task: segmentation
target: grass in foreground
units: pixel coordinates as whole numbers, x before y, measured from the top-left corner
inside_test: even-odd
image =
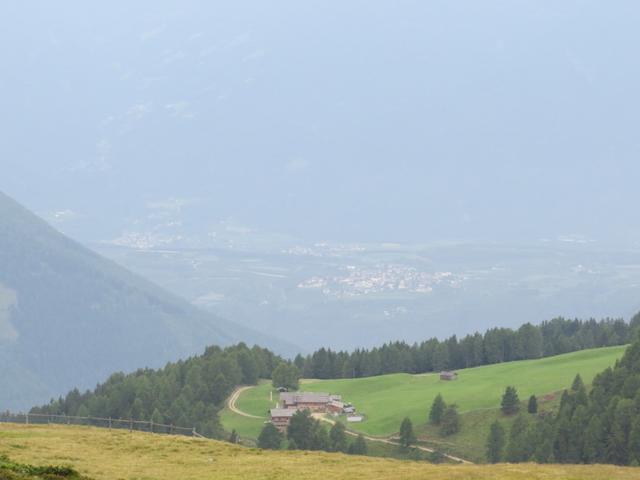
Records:
[[[17,463],[9,460],[6,456],[0,455],[0,480],[84,480],[73,468],[61,466],[37,466]]]
[[[612,466],[500,465],[494,466],[454,465],[431,465],[422,463],[314,452],[272,452],[245,448],[214,441],[125,431],[69,426],[32,426],[0,424],[0,454],[9,454],[15,461],[33,464],[70,464],[81,473],[97,480],[134,479],[174,480],[179,478],[229,480],[266,479],[290,480],[325,480],[329,478],[336,480],[368,480],[389,478],[443,480],[482,480],[486,479],[505,480],[594,480],[598,479],[619,480],[636,480],[640,470]]]

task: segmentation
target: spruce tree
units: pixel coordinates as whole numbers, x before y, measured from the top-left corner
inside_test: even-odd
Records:
[[[417,439],[414,432],[411,420],[407,416],[402,422],[400,428],[400,432],[399,436],[400,444],[405,449],[409,447],[415,443]]]
[[[441,425],[441,434],[445,436],[452,435],[459,432],[460,426],[460,418],[457,409],[457,405],[449,405],[446,409],[443,415]]]
[[[514,386],[508,386],[506,389],[501,402],[501,409],[504,414],[509,415],[517,413],[519,409],[519,400],[518,396],[517,391]]]
[[[349,446],[348,453],[352,455],[366,455],[368,450],[366,442],[363,435],[361,433]]]
[[[283,437],[282,433],[271,423],[267,423],[259,435],[257,444],[259,448],[263,449],[267,449],[276,450],[280,449]]]
[[[340,422],[336,422],[332,427],[329,433],[329,438],[330,450],[334,452],[347,452],[347,445],[346,430],[344,425]]]
[[[295,444],[296,448],[303,450],[314,450],[314,421],[309,410],[303,410],[297,412],[291,417],[287,431],[287,438]]]
[[[442,395],[439,392],[433,401],[429,415],[429,421],[431,424],[438,425],[441,423],[445,409],[446,409],[446,404],[443,399]]]
[[[629,449],[631,456],[630,460],[631,464],[640,465],[640,416],[633,421],[631,430],[629,436]]]
[[[312,419],[312,428],[311,441],[308,449],[313,450],[319,450],[330,451],[330,439],[326,428],[318,420]]]
[[[296,366],[293,364],[282,362],[274,369],[272,376],[272,384],[274,388],[286,388],[290,390],[297,390],[299,387],[299,382],[300,374]]]
[[[574,393],[578,391],[582,388],[584,388],[584,383],[580,375],[581,374],[577,374],[574,379],[572,385],[571,389]]]
[[[538,405],[537,398],[535,395],[531,395],[531,397],[529,398],[527,410],[529,414],[537,414],[538,410]]]
[[[529,425],[527,419],[523,415],[519,415],[512,424],[510,431],[508,445],[506,451],[506,460],[511,463],[515,463],[524,462],[528,460],[531,454],[531,446],[529,440],[528,429]]]
[[[490,463],[497,463],[501,461],[503,457],[503,453],[505,442],[505,433],[501,424],[496,419],[491,426],[487,441],[486,451],[487,459]]]

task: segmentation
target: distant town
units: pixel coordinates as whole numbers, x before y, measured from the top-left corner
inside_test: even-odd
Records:
[[[442,285],[455,288],[462,284],[464,277],[448,272],[436,272],[432,273],[421,271],[415,268],[397,264],[375,266],[374,268],[361,268],[354,266],[345,266],[343,275],[326,277],[320,276],[314,276],[300,283],[297,288],[304,289],[320,289],[326,296],[336,298],[354,297],[372,294],[397,291],[409,293],[428,294],[433,292],[435,286]]]

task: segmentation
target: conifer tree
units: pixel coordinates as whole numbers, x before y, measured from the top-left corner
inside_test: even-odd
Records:
[[[460,426],[460,418],[457,409],[457,405],[449,405],[446,409],[443,415],[441,423],[441,434],[445,436],[453,435],[459,432]]]
[[[525,416],[519,415],[514,421],[510,429],[509,440],[506,452],[506,460],[511,463],[515,463],[527,461],[530,457],[531,453],[531,446],[529,440],[528,429],[529,425]]]
[[[329,433],[329,438],[330,450],[334,452],[346,452],[348,447],[347,442],[345,425],[340,422],[336,422],[332,427]]]
[[[496,419],[491,426],[487,441],[486,452],[487,460],[491,463],[497,463],[501,461],[503,457],[503,453],[505,442],[505,435],[504,428]]]
[[[439,392],[433,401],[429,415],[429,421],[431,424],[438,425],[441,423],[445,409],[446,409],[446,404],[443,399],[442,395]]]
[[[584,388],[584,383],[580,375],[581,374],[577,374],[574,379],[572,385],[571,389],[574,393],[578,391],[582,388]]]
[[[537,398],[535,395],[531,395],[531,397],[529,398],[527,410],[529,414],[537,414],[538,410],[538,405]]]
[[[509,415],[517,413],[519,409],[519,400],[518,396],[517,391],[514,386],[507,386],[501,402],[501,409],[504,414]]]
[[[405,449],[409,447],[415,443],[417,439],[413,430],[413,426],[411,421],[407,416],[402,422],[400,428],[400,432],[399,436],[400,444]]]
[[[366,442],[363,435],[361,433],[349,446],[348,453],[352,455],[366,455],[368,450]]]
[[[257,444],[259,448],[264,449],[277,450],[281,448],[283,437],[282,433],[271,423],[267,423],[262,430],[258,438]]]

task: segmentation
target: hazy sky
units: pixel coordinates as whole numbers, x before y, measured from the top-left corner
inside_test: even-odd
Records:
[[[601,240],[640,240],[637,218],[639,165],[640,5],[637,1],[478,0],[458,1],[156,1],[131,2],[10,2],[0,8],[0,188],[39,213],[66,212],[65,230],[84,240],[110,239],[160,202],[181,200],[194,222],[213,222],[224,219],[263,230],[289,233],[308,239],[417,242],[444,239],[532,240],[576,233]]]

